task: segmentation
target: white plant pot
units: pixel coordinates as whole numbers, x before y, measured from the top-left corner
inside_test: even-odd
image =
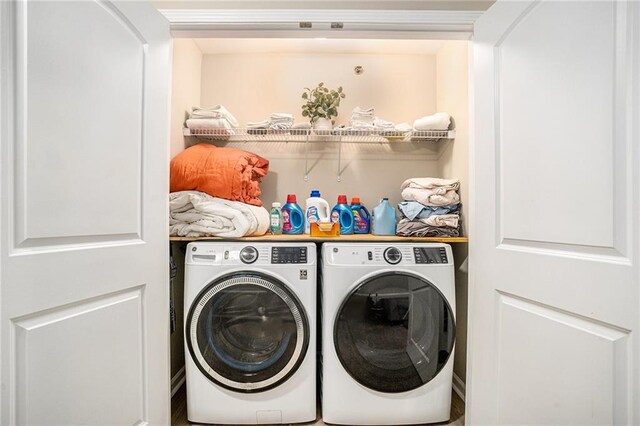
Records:
[[[317,118],[319,119],[315,122],[313,126],[314,130],[329,131],[333,130],[333,126],[331,120],[326,118]]]

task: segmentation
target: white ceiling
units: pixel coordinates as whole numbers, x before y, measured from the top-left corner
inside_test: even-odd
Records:
[[[432,55],[436,53],[445,42],[440,40],[400,40],[324,39],[273,39],[220,38],[216,39],[193,39],[203,54],[246,53],[296,53],[367,54],[423,54]]]

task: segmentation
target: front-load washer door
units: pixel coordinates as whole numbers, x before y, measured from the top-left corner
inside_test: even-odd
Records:
[[[285,284],[273,277],[255,272],[239,272],[224,276],[210,283],[197,297],[191,306],[186,323],[187,345],[193,359],[203,374],[218,385],[238,392],[259,392],[273,388],[287,380],[297,369],[305,358],[309,340],[309,326],[307,316],[301,303]]]
[[[455,325],[453,312],[445,298],[433,284],[423,278],[407,273],[382,273],[364,281],[351,292],[341,305],[334,324],[334,345],[340,362],[353,379],[368,388],[382,392],[393,393],[409,391],[418,388],[432,380],[446,364],[453,350],[455,338]]]

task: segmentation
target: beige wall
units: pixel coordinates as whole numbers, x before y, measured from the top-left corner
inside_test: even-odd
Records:
[[[446,111],[454,117],[456,125],[456,139],[448,144],[439,162],[441,176],[445,178],[458,178],[461,182],[460,191],[462,202],[463,235],[468,235],[466,215],[468,208],[469,195],[468,191],[469,185],[469,118],[468,55],[469,43],[465,41],[448,41],[439,50],[437,56],[437,107],[439,111]],[[454,244],[454,255],[456,266],[457,338],[454,371],[462,380],[466,381],[467,318],[468,302],[467,298],[468,282],[467,274],[458,268],[467,256],[467,244]]]
[[[202,58],[202,53],[194,41],[190,39],[173,39],[173,48],[172,85],[171,136],[171,149],[170,153],[172,158],[180,152],[184,150],[185,144],[182,131],[186,112],[191,110],[191,107],[200,105]]]
[[[239,54],[226,54],[204,55],[202,66],[202,88],[201,99],[203,106],[223,104],[232,112],[243,126],[249,121],[265,120],[273,112],[288,112],[294,114],[297,122],[308,122],[301,115],[303,87],[315,87],[320,81],[331,88],[342,86],[346,95],[341,104],[336,122],[348,124],[352,109],[356,106],[375,108],[376,116],[395,122],[407,121],[411,123],[415,118],[435,112],[436,100],[435,86],[436,78],[435,55],[307,54]],[[364,66],[364,73],[359,75],[354,74],[354,66]]]

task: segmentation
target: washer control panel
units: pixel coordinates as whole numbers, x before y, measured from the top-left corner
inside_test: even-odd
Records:
[[[448,260],[446,250],[444,247],[414,247],[413,250],[416,264],[441,264],[439,263],[447,264]]]
[[[275,246],[277,247],[272,247],[271,254],[271,264],[303,264],[307,263],[307,247],[302,246],[298,247],[279,247]]]

